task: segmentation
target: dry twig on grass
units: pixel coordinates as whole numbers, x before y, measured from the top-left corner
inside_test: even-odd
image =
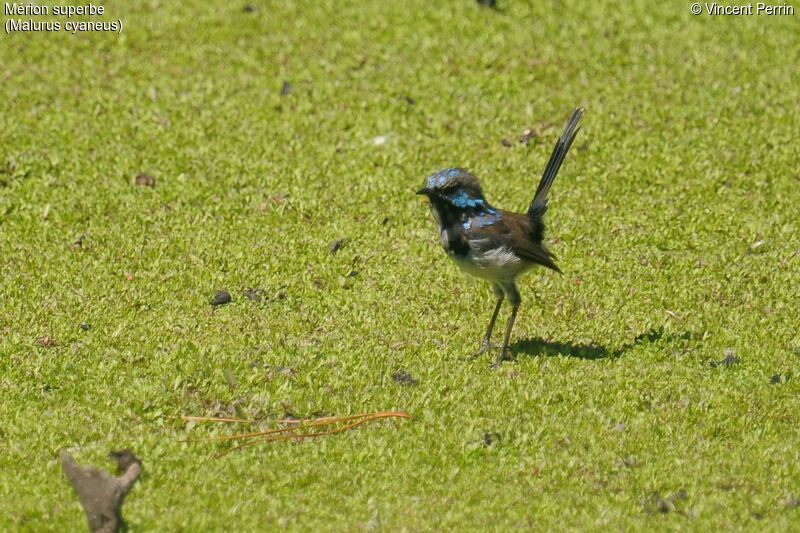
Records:
[[[208,441],[245,441],[219,454],[218,458],[239,449],[263,443],[290,440],[295,441],[331,435],[354,429],[369,422],[389,418],[396,418],[411,419],[410,415],[403,412],[378,412],[360,414],[343,417],[326,417],[314,419],[290,419],[280,420],[275,423],[284,426],[273,429],[213,437],[202,439]],[[233,418],[215,417],[183,416],[184,420],[196,422],[230,423],[241,424],[254,424],[258,421]]]

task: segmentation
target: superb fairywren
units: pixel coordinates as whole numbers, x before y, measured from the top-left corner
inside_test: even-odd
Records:
[[[493,328],[504,298],[508,298],[511,309],[502,346],[495,365],[508,358],[508,345],[521,299],[516,283],[517,276],[539,264],[560,273],[553,256],[543,245],[544,225],[543,218],[547,208],[549,190],[579,129],[579,123],[583,110],[579,108],[575,110],[567,123],[565,131],[558,140],[540,181],[533,199],[525,214],[517,214],[492,207],[485,198],[478,179],[462,168],[451,168],[439,171],[427,178],[425,186],[416,193],[429,199],[431,212],[437,224],[442,247],[461,269],[470,274],[485,279],[491,283],[497,302],[477,355],[491,349],[490,340]]]

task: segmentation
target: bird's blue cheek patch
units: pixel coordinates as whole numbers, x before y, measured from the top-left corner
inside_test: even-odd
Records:
[[[471,219],[467,219],[463,224],[464,229],[468,230],[471,229],[471,225],[472,225]]]
[[[481,198],[472,198],[462,191],[462,192],[457,193],[447,196],[449,202],[456,207],[463,209],[470,208],[474,208],[485,203]]]

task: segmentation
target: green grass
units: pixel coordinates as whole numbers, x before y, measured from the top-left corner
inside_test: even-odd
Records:
[[[244,2],[108,2],[107,19],[123,19],[123,34],[13,34],[0,40],[0,530],[81,530],[85,519],[55,457],[65,447],[80,461],[108,468],[107,451],[130,446],[144,461],[144,473],[124,507],[135,531],[301,529],[458,530],[466,529],[783,530],[800,528],[800,451],[799,207],[798,17],[694,17],[687,2],[569,3],[502,1],[499,13],[472,2],[254,2],[255,12],[243,12]],[[488,357],[465,363],[478,342],[493,305],[488,286],[465,278],[441,251],[426,207],[412,194],[428,174],[452,164],[467,167],[481,179],[492,204],[524,210],[564,121],[576,104],[587,108],[583,129],[553,189],[547,239],[565,275],[538,270],[521,281],[523,304],[514,335],[516,362],[490,371]],[[215,459],[222,446],[181,440],[212,433],[187,427],[177,416],[231,413],[266,419],[402,409],[414,417],[310,442],[269,444]],[[212,310],[209,301],[222,288],[234,295],[232,304]],[[402,368],[419,381],[415,387],[396,384],[390,376]],[[711,367],[729,348],[740,360],[731,368]],[[258,304],[241,295],[246,288],[262,288],[268,297]],[[133,184],[139,172],[157,178],[153,188]],[[517,140],[526,127],[538,133],[526,147]],[[658,512],[658,497],[675,502],[671,513]],[[338,254],[327,253],[332,240],[349,239]],[[280,96],[283,80],[292,82],[291,94]]]

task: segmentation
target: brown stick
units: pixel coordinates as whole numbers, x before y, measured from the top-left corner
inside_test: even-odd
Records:
[[[299,440],[324,436],[328,436],[352,429],[368,422],[384,418],[396,417],[410,419],[410,414],[399,412],[391,412],[389,413],[377,413],[370,415],[357,415],[350,417],[345,417],[336,421],[351,420],[358,417],[367,417],[351,423],[343,427],[323,432],[288,436],[284,435],[270,436],[273,431],[251,434],[247,437],[240,435],[231,436],[231,439],[241,438],[249,438],[255,436],[266,436],[267,438],[255,440],[238,445],[217,455],[218,458],[223,456],[229,453],[246,447],[268,442],[272,442],[286,440]],[[289,429],[298,429],[296,428],[286,428]]]

